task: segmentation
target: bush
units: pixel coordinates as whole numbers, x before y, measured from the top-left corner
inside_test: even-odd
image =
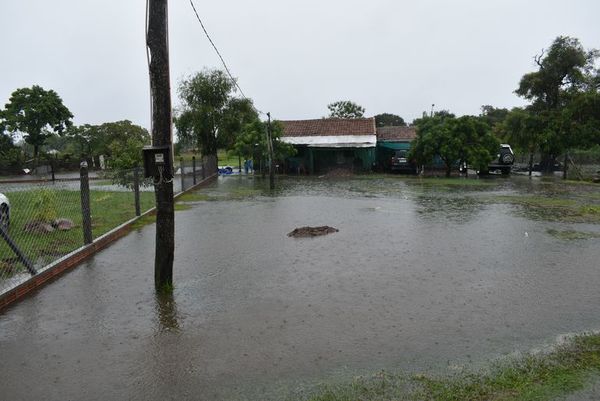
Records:
[[[40,189],[33,192],[32,201],[34,212],[34,221],[40,221],[49,223],[57,219],[58,201],[55,193],[48,189]]]

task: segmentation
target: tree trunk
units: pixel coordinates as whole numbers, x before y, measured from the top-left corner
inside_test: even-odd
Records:
[[[568,165],[568,150],[565,150],[564,160],[563,165],[563,180],[565,180],[567,179]]]
[[[451,175],[451,165],[446,165],[446,170],[445,175],[446,177],[450,177]]]
[[[152,102],[152,138],[154,146],[170,146],[169,156],[172,160],[172,123],[170,89],[169,62],[167,34],[167,18],[168,0],[149,0],[147,43],[151,61],[149,66]],[[174,212],[173,185],[172,178],[170,182],[161,182],[155,186],[155,194],[157,210],[156,217],[155,279],[155,287],[160,288],[168,288],[172,285],[174,250]],[[172,177],[172,172],[168,172],[168,179]]]
[[[529,163],[529,169],[528,174],[530,177],[532,176],[533,164],[534,153],[532,152],[530,152]]]

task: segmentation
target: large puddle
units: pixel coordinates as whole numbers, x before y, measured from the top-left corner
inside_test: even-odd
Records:
[[[597,188],[521,177],[446,183],[412,178],[282,179],[274,195],[265,190],[265,180],[242,177],[226,177],[190,198],[190,208],[176,214],[175,290],[172,297],[155,295],[153,284],[154,224],[133,233],[42,290],[0,314],[0,393],[4,399],[86,400],[281,399],[325,381],[334,381],[382,370],[446,370],[554,342],[558,335],[600,328],[600,272],[598,268],[600,255],[600,225],[592,217],[600,201]],[[340,232],[316,238],[294,239],[285,235],[296,227],[330,225]],[[549,234],[566,231],[586,232],[589,237],[572,240]],[[557,216],[539,212],[556,208]]]

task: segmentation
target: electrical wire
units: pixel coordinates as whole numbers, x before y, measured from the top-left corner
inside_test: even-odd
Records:
[[[214,43],[206,29],[200,17],[192,0],[190,0],[190,4],[206,36],[216,53],[220,59],[227,73],[238,89],[243,97],[248,100],[244,93],[232,75],[227,65],[215,44]]]
[[[203,23],[192,0],[189,0],[192,8],[208,40],[212,46],[216,53],[220,59],[228,75],[244,99],[248,101],[252,101],[248,98],[247,98],[239,85],[237,81],[233,76],[230,70],[220,52],[213,41]],[[253,107],[257,112],[261,114],[266,114],[258,109],[253,105]]]

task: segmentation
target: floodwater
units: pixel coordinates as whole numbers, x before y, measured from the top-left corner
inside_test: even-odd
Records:
[[[176,213],[175,287],[172,296],[155,294],[153,285],[154,225],[137,230],[30,297],[0,313],[0,398],[15,400],[175,400],[280,399],[309,390],[321,381],[335,381],[382,370],[445,371],[553,343],[561,335],[600,328],[600,270],[600,239],[564,240],[547,234],[549,229],[576,230],[600,234],[600,224],[551,221],[527,213],[525,206],[494,201],[501,196],[577,197],[557,183],[523,177],[499,178],[474,185],[430,185],[414,178],[282,179],[274,195],[263,189],[266,181],[245,177],[225,177],[201,192],[189,209]],[[293,239],[285,234],[304,225],[331,225],[340,232],[317,238]],[[589,202],[600,203],[600,195],[585,187]]]

